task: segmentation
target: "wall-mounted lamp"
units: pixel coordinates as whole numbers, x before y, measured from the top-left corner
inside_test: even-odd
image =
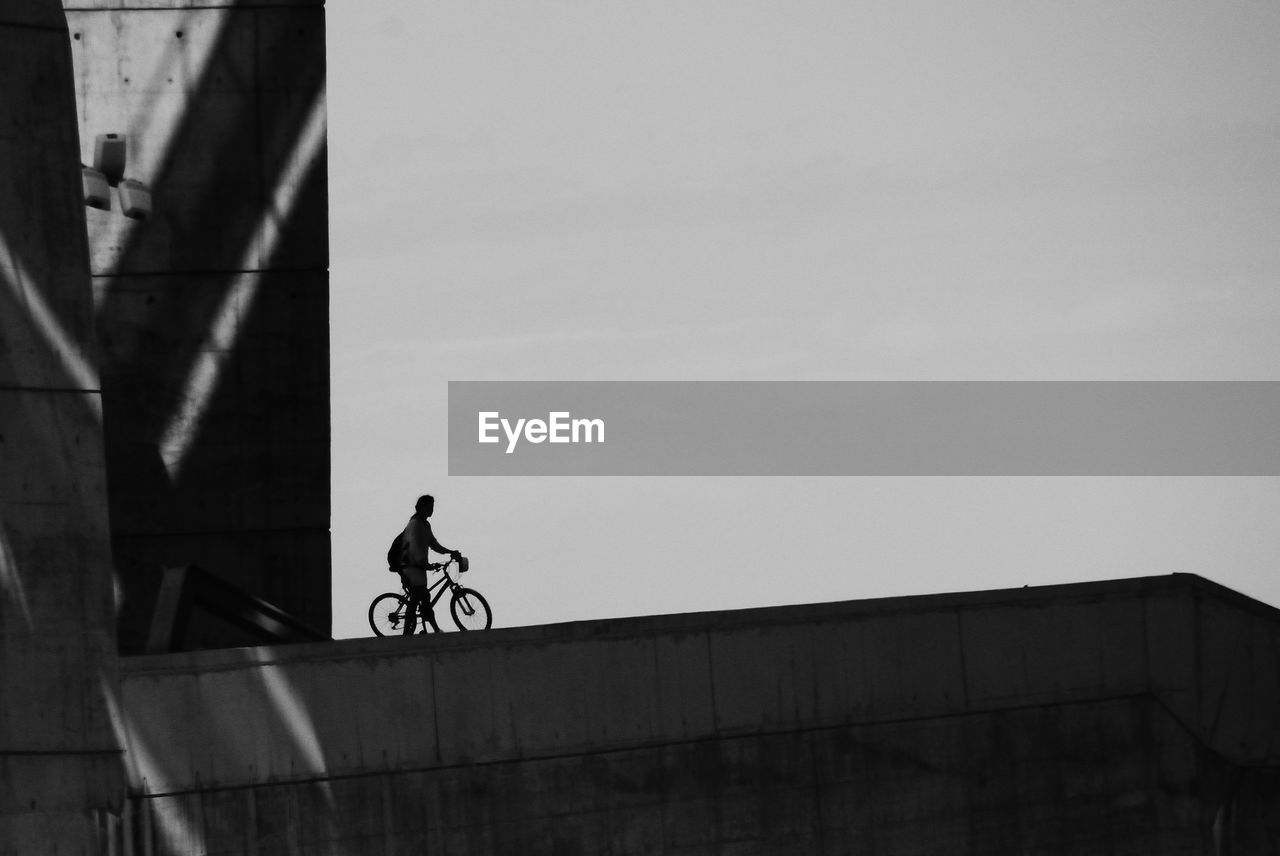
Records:
[[[127,217],[135,219],[144,219],[151,213],[152,195],[147,185],[139,181],[131,179],[124,179],[120,184],[118,190],[120,197],[122,212]]]
[[[111,186],[117,186],[123,177],[127,158],[127,136],[122,134],[101,134],[96,136],[95,141],[93,167],[104,175]]]
[[[110,210],[111,205],[110,198],[110,187],[105,176],[99,171],[92,167],[82,166],[82,182],[84,201],[86,206],[102,210]]]
[[[143,182],[124,178],[127,159],[127,135],[111,133],[97,135],[95,139],[93,166],[82,166],[83,193],[86,206],[104,210],[111,210],[110,187],[118,187],[122,211],[125,216],[134,219],[145,219],[152,211],[152,195],[149,187]]]

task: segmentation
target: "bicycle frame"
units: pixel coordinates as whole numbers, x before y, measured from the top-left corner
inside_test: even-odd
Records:
[[[428,593],[432,595],[428,601],[433,609],[435,604],[439,601],[446,591],[450,591],[459,584],[451,579],[446,572],[443,572],[440,580],[435,583],[428,585],[427,589]]]
[[[461,585],[450,577],[447,570],[452,560],[444,563],[427,565],[427,569],[441,571],[441,578],[435,582],[427,584],[427,592],[429,596],[427,601],[432,610],[445,592]],[[402,588],[406,597],[411,597],[411,588],[402,576]]]

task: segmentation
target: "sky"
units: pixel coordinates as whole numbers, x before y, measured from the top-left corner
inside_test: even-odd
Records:
[[[805,2],[487,3],[330,0],[327,6],[331,280],[334,637],[369,636],[365,612],[372,596],[395,587],[384,553],[422,492],[436,495],[436,535],[471,558],[468,583],[489,597],[497,627],[1191,572],[1280,606],[1280,480],[1274,477],[778,478],[449,477],[445,444],[447,382],[465,380],[1280,380],[1280,6],[1270,2]]]

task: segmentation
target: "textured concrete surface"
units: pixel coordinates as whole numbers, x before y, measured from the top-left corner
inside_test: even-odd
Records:
[[[132,658],[125,665],[121,703],[137,821],[162,852],[363,853],[438,851],[452,853],[1214,853],[1226,835],[1239,847],[1269,839],[1280,820],[1275,794],[1280,710],[1271,687],[1280,671],[1280,613],[1200,579],[1183,575],[1121,582],[598,622],[449,635]]]
[[[86,210],[100,351],[114,557],[124,595],[118,635],[123,652],[142,652],[162,569],[196,563],[326,631],[330,625],[329,489],[328,275],[324,20],[320,2],[171,2],[167,0],[66,0],[83,161],[91,162],[95,136],[120,133],[128,138],[127,174],[152,186],[155,211],[144,221],[129,219],[114,211]]]
[[[99,825],[120,813],[125,799],[119,745],[110,724],[104,691],[116,682],[105,476],[98,377],[93,361],[92,314],[68,36],[57,1],[5,3],[0,18],[0,217],[0,854],[98,853]]]

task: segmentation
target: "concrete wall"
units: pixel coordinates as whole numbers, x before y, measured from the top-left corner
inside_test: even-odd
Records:
[[[328,305],[323,6],[316,2],[182,2],[178,0],[65,0],[74,62],[82,157],[89,164],[97,134],[124,133],[130,142],[126,175],[150,184],[154,193],[154,213],[143,222],[126,218],[118,211],[87,210],[102,378],[113,551],[123,590],[119,640],[124,653],[142,651],[162,568],[196,563],[326,631],[330,625]]]
[[[92,313],[68,35],[57,0],[0,4],[0,228],[0,854],[96,854],[99,827],[122,810],[125,784],[119,768],[120,747],[109,722],[105,692],[116,684],[110,562],[98,376],[93,360]]]
[[[126,666],[121,707],[140,826],[162,852],[301,853],[449,852],[676,853],[1029,853],[1213,853],[1221,836],[1262,841],[1280,820],[1273,778],[1280,713],[1269,686],[1280,672],[1277,612],[1191,576],[1150,580],[492,631],[481,634],[373,640],[132,659]]]

